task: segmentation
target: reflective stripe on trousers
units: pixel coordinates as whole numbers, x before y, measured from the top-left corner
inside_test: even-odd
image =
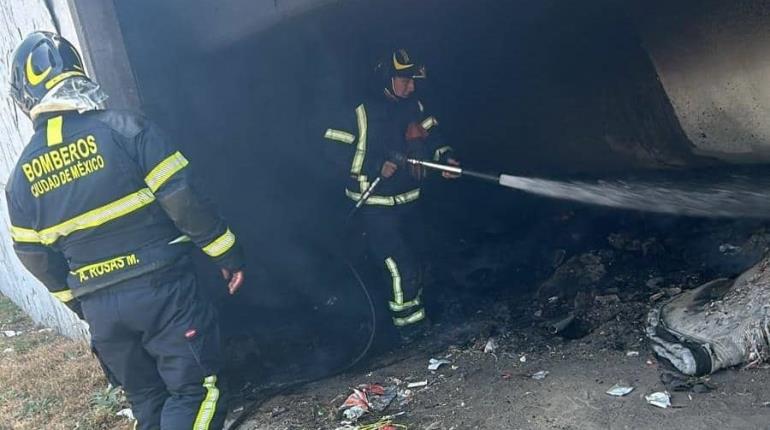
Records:
[[[391,277],[392,285],[393,300],[389,302],[389,307],[393,315],[393,321],[395,326],[400,327],[416,323],[425,319],[425,312],[422,306],[421,294],[423,292],[419,289],[416,296],[405,302],[404,293],[401,283],[401,276],[396,262],[392,257],[385,260],[385,264]]]

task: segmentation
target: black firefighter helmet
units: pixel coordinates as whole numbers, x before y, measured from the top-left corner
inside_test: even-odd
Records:
[[[28,115],[34,106],[38,104],[48,92],[58,84],[66,80],[77,76],[86,77],[81,57],[74,46],[64,38],[54,33],[42,31],[37,31],[28,35],[17,48],[13,55],[12,60],[10,83],[10,94],[19,107]]]
[[[423,79],[427,78],[426,69],[424,65],[415,61],[405,49],[401,48],[393,50],[388,57],[381,60],[375,69],[388,88],[390,87],[392,78],[397,77],[402,77],[414,79]]]

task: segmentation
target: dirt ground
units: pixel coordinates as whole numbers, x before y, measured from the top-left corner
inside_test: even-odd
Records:
[[[637,316],[619,315],[579,341],[545,337],[535,328],[512,331],[499,335],[496,353],[483,353],[487,337],[472,337],[472,330],[485,330],[483,322],[464,327],[437,327],[434,332],[446,346],[424,344],[418,350],[394,352],[381,360],[388,361],[400,356],[404,360],[381,367],[375,362],[369,368],[321,381],[273,398],[262,404],[239,429],[286,430],[335,429],[341,426],[338,409],[355,385],[373,383],[387,385],[427,380],[429,385],[414,390],[410,401],[402,407],[395,400],[382,415],[404,413],[393,420],[411,430],[514,429],[747,429],[770,428],[770,375],[767,368],[722,371],[709,378],[710,393],[671,392],[672,408],[663,409],[647,404],[644,395],[667,390],[659,377],[665,369],[645,347],[642,320]],[[630,384],[635,390],[624,397],[612,397],[604,392],[618,382]],[[431,357],[448,359],[451,363],[434,372],[426,368]],[[530,376],[542,370],[549,372],[544,380],[535,380]],[[361,423],[376,422],[375,416],[363,416]]]
[[[747,269],[768,252],[770,229],[763,224],[699,221],[637,222],[619,226],[610,222],[583,223],[579,217],[557,217],[532,230],[533,234],[490,232],[441,248],[433,258],[445,267],[456,268],[449,279],[438,279],[436,284],[457,286],[439,294],[441,325],[434,325],[429,336],[406,349],[395,350],[371,359],[357,370],[277,394],[253,393],[258,402],[239,411],[246,418],[237,429],[264,430],[406,429],[411,430],[530,429],[770,429],[770,372],[767,365],[749,369],[730,369],[699,380],[687,379],[678,387],[662,382],[672,372],[669,364],[656,360],[643,333],[650,308],[719,276],[732,277]],[[427,387],[411,389],[410,396],[396,398],[384,412],[364,415],[355,425],[343,428],[340,407],[353,388],[366,384],[397,385],[402,395],[408,383],[427,380]],[[660,391],[670,391],[672,407],[665,410],[648,404],[644,396]],[[575,315],[575,322],[559,336],[547,332],[548,325],[566,315]],[[618,382],[630,385],[635,389],[624,397],[612,397],[605,392]],[[384,415],[395,415],[392,427],[363,426],[377,421]],[[434,372],[427,369],[431,357],[451,361]],[[483,351],[491,336],[499,344],[494,353]],[[549,372],[543,380],[531,378],[539,371]]]

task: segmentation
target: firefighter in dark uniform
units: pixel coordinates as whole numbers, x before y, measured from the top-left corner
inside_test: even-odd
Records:
[[[202,249],[223,271],[232,295],[243,283],[243,259],[240,244],[225,223],[190,187],[188,161],[153,124],[137,114],[99,109],[105,96],[85,74],[82,62],[75,48],[59,35],[38,31],[28,36],[15,51],[11,69],[11,94],[16,103],[34,122],[34,134],[19,159],[6,188],[14,248],[22,263],[59,299],[81,315],[89,325],[95,352],[109,372],[124,387],[140,429],[219,429],[224,424],[225,398],[218,375],[222,366],[217,321],[213,307],[201,297],[188,253],[193,245]]]
[[[349,145],[352,150],[346,196],[354,202],[359,202],[373,184],[377,182],[359,212],[362,220],[367,248],[381,266],[391,292],[388,305],[393,323],[407,341],[422,331],[426,317],[422,296],[421,265],[415,244],[417,240],[414,230],[420,231],[416,203],[420,196],[420,186],[425,173],[423,169],[407,167],[404,161],[407,156],[459,165],[451,156],[452,148],[443,144],[437,131],[438,121],[414,95],[416,81],[427,78],[425,67],[414,61],[404,49],[397,49],[381,61],[375,70],[378,83],[375,92],[352,112],[347,121],[326,130],[324,138],[343,145]]]

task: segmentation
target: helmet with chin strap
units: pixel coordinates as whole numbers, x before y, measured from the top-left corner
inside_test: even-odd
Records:
[[[413,79],[423,79],[427,78],[426,67],[422,64],[415,61],[405,49],[401,48],[392,51],[388,57],[380,61],[376,66],[375,71],[378,75],[386,88],[390,88],[393,77],[399,77]]]
[[[54,33],[43,31],[36,31],[27,36],[15,50],[12,59],[10,82],[10,95],[22,111],[29,115],[31,110],[57,85],[65,80],[77,77],[87,78],[80,55],[74,46],[64,38]]]

